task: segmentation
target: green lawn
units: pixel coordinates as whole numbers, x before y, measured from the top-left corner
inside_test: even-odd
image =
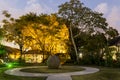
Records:
[[[48,67],[44,67],[34,68],[22,69],[21,71],[25,72],[38,73],[59,73],[72,72],[84,70],[85,69],[75,66],[77,67],[69,66],[62,66],[61,68],[57,69],[48,69]]]
[[[27,77],[15,76],[8,75],[4,74],[4,71],[8,69],[9,68],[3,67],[1,68],[0,69],[0,80],[46,80],[46,77]]]
[[[100,68],[100,72],[95,73],[86,75],[78,76],[72,76],[72,79],[75,80],[120,80],[120,67],[119,69],[117,68]]]

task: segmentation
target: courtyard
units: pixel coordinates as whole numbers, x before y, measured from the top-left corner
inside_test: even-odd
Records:
[[[0,80],[14,80],[12,79],[17,80],[27,80],[25,79],[30,80],[89,80],[87,79],[92,80],[111,80],[109,79],[116,80],[120,80],[120,70],[119,68],[115,68],[101,67],[97,67],[98,69],[95,68],[95,71],[94,68],[88,67],[85,68],[89,68],[88,71],[84,71],[87,69],[81,71],[77,71],[77,73],[73,71],[74,72],[67,72],[67,73],[63,71],[59,73],[55,73],[54,71],[50,73],[37,73],[33,72],[33,73],[26,72],[22,72],[19,70],[25,68],[26,70],[26,67],[22,67],[18,66],[20,67],[16,69],[16,68],[1,67],[0,70]],[[79,66],[75,66],[73,67],[72,65],[73,68],[77,68]],[[31,66],[27,67],[28,68],[33,68],[33,66],[29,67]],[[36,66],[39,67],[46,67],[44,66]],[[69,68],[70,66],[65,66]],[[7,72],[5,71],[8,70]],[[34,67],[35,69],[35,66]],[[87,74],[84,74],[85,73]]]
[[[0,80],[120,80],[120,23],[119,25],[120,19],[120,0],[107,0],[106,1],[100,0],[93,1],[87,0],[13,0],[15,1],[7,0],[0,0]]]

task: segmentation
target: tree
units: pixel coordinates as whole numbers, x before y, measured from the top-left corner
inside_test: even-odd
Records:
[[[0,26],[0,39],[1,41],[4,36],[3,33],[4,35],[4,31]]]
[[[76,24],[78,21],[78,17],[82,15],[83,14],[79,14],[79,15],[77,14],[81,12],[81,9],[82,5],[79,0],[70,0],[70,2],[67,2],[59,6],[59,10],[58,14],[64,19],[65,19],[67,27],[68,27],[70,34],[69,33],[70,37],[70,41],[71,40],[74,47],[75,52],[76,54],[77,62],[79,63],[78,53],[77,50],[75,42],[73,36],[73,31],[72,31],[75,26],[76,28]]]
[[[6,51],[3,45],[0,44],[0,58],[4,60],[6,56]]]
[[[6,41],[13,42],[16,44],[18,44],[20,52],[20,61],[22,58],[22,56],[25,50],[24,47],[26,41],[28,37],[24,35],[23,34],[23,30],[26,24],[24,23],[28,23],[24,20],[22,19],[16,19],[12,18],[10,14],[6,11],[3,11],[3,15],[7,18],[3,20],[4,25],[3,28],[5,31],[5,37]]]
[[[108,23],[107,25],[106,20],[106,19],[102,17],[102,14],[97,12],[95,12],[88,8],[83,5],[83,3],[82,3],[78,0],[70,0],[70,1],[63,4],[59,6],[59,10],[58,15],[63,18],[66,22],[67,27],[69,28],[70,36],[72,43],[73,44],[77,59],[77,62],[79,62],[78,53],[75,41],[74,39],[80,36],[82,32],[86,33],[87,34],[92,35],[97,33],[101,31],[103,31],[100,33],[104,33],[106,31]]]
[[[112,27],[109,27],[106,31],[106,33],[108,40],[112,39],[118,36],[119,34],[117,30]]]
[[[44,60],[44,54],[46,54],[46,52],[49,52],[49,55],[52,55],[58,53],[56,52],[55,52],[57,45],[61,43],[62,41],[63,43],[63,40],[67,39],[67,36],[69,35],[64,36],[64,34],[68,33],[66,32],[64,33],[60,31],[64,31],[61,29],[65,29],[63,28],[66,27],[63,23],[60,23],[56,15],[54,14],[49,15],[43,14],[40,15],[36,17],[40,18],[38,20],[40,21],[32,22],[29,24],[27,26],[25,30],[27,33],[28,31],[27,36],[30,35],[28,36],[34,35],[31,37],[33,37],[35,42],[34,44],[40,48],[37,48],[43,52],[43,62]],[[29,15],[26,15],[26,19],[27,17]],[[25,16],[24,17],[25,19]]]
[[[44,54],[46,54],[46,52],[50,52],[49,55],[52,55],[58,53],[57,51],[56,53],[57,46],[61,43],[62,45],[63,43],[65,47],[66,45],[63,41],[68,39],[69,34],[65,35],[63,35],[67,33],[67,29],[65,33],[64,33],[60,31],[64,31],[65,27],[66,27],[64,23],[60,22],[57,16],[58,15],[53,14],[49,15],[43,14],[37,15],[34,13],[30,13],[28,14],[20,16],[18,19],[11,19],[11,16],[8,16],[7,19],[3,20],[4,24],[4,25],[3,29],[4,28],[6,32],[6,38],[7,40],[15,43],[16,44],[18,44],[20,51],[21,56],[20,58],[22,58],[22,55],[25,59],[25,54],[23,55],[23,53],[25,53],[26,50],[37,50],[42,51],[43,55],[43,62],[44,60]],[[2,13],[5,15],[5,16],[9,14],[9,13],[5,11],[5,12]]]
[[[71,40],[74,47],[75,53],[76,53],[77,61],[77,62],[79,61],[78,54],[78,44],[80,41],[76,38],[81,38],[78,36],[80,36],[84,33],[89,36],[92,37],[92,36],[96,37],[102,35],[105,37],[101,39],[106,40],[102,43],[101,44],[100,46],[99,44],[99,48],[101,48],[101,46],[107,39],[106,33],[110,33],[109,32],[114,33],[110,35],[113,36],[114,36],[118,33],[117,32],[115,29],[110,29],[110,28],[107,23],[105,18],[103,18],[103,14],[101,13],[100,13],[93,11],[87,7],[84,6],[83,3],[82,3],[78,0],[70,0],[69,2],[65,2],[65,3],[59,6],[59,9],[58,14],[61,18],[62,17],[68,28],[70,33],[70,40]],[[89,47],[90,45],[92,48],[92,44],[90,44],[91,40],[89,43]],[[83,45],[85,44],[79,44],[79,47]],[[82,39],[81,39],[81,40],[85,41]],[[102,48],[104,47],[103,45]],[[110,31],[112,30],[112,32]],[[97,38],[96,39],[97,41]]]

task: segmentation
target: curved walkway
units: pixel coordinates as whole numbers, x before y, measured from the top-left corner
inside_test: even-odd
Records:
[[[21,76],[34,77],[38,77],[42,76],[40,77],[46,76],[47,78],[47,80],[72,80],[71,76],[74,75],[82,75],[94,73],[99,71],[99,69],[90,67],[74,66],[73,65],[74,68],[79,67],[86,69],[82,71],[71,72],[63,73],[34,73],[22,72],[19,70],[27,68],[33,68],[44,67],[46,66],[33,66],[35,67],[30,67],[16,68],[5,71],[6,74],[10,75]]]

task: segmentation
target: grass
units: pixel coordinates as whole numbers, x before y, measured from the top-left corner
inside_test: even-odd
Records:
[[[120,68],[112,68],[98,67],[100,70],[99,72],[91,74],[79,76],[72,76],[72,80],[120,80]],[[14,76],[4,74],[5,69],[6,70],[11,68],[3,67],[0,66],[0,80],[46,80],[46,77],[28,77]],[[51,71],[54,72],[53,68]],[[73,69],[72,67],[71,69]]]
[[[75,66],[77,67],[69,66],[70,67],[66,66],[62,66],[61,68],[57,69],[48,69],[48,67],[45,67],[33,68],[22,69],[21,71],[25,72],[38,73],[59,73],[72,72],[84,70],[85,69]]]
[[[46,77],[25,77],[17,76],[13,76],[5,74],[4,75],[4,71],[8,69],[7,67],[3,67],[1,68],[0,69],[0,80],[46,80]],[[9,67],[9,69],[10,69],[10,68]]]
[[[72,79],[75,80],[120,80],[120,68],[100,68],[99,66],[100,71],[96,73],[86,75],[78,76],[72,76]]]

